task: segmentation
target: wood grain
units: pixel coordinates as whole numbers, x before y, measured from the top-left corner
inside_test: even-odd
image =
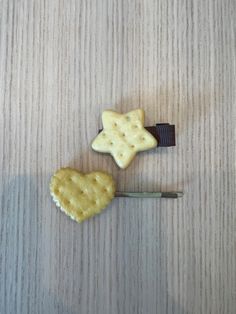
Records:
[[[0,0],[0,151],[1,165],[0,187],[1,191],[0,256],[0,313],[117,314],[195,313],[234,314],[236,310],[236,215],[235,124],[236,120],[235,73],[235,36],[236,4],[234,0],[118,0],[46,0]],[[49,195],[48,184],[51,174],[60,166],[72,166],[84,171],[99,169],[111,172],[117,181],[119,190],[132,190],[141,191],[183,189],[186,195],[180,200],[152,200],[116,199],[103,214],[80,225],[76,224],[56,209]],[[140,106],[146,110],[146,126],[158,122],[175,123],[177,132],[177,147],[140,154],[126,171],[118,170],[111,158],[92,152],[90,144],[101,124],[100,115],[105,108],[111,108],[124,112]]]

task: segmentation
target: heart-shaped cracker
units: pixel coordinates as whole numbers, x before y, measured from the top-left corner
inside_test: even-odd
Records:
[[[111,175],[104,172],[93,172],[88,174],[84,174],[76,170],[69,168],[62,168],[55,173],[51,179],[50,190],[53,199],[58,207],[73,219],[80,222],[101,212],[111,201],[114,197],[115,191],[115,183]]]

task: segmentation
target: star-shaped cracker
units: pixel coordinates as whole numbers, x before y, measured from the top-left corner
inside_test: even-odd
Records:
[[[137,109],[124,114],[120,114],[116,112],[109,110],[104,111],[102,115],[103,131],[99,133],[92,143],[92,147],[95,151],[103,153],[110,153],[113,157],[115,161],[120,168],[125,169],[131,162],[135,156],[137,152],[144,151],[153,148],[157,146],[157,142],[155,138],[144,128],[144,111],[141,109]]]

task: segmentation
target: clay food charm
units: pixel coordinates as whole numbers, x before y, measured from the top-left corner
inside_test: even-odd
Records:
[[[115,194],[115,183],[111,175],[104,172],[93,172],[88,174],[84,174],[76,170],[69,168],[62,168],[55,173],[51,179],[50,186],[50,192],[57,206],[64,212],[77,222],[81,222],[86,219],[100,213],[112,200]]]
[[[124,114],[120,114],[116,112],[108,110],[104,111],[102,115],[103,131],[97,135],[97,137],[93,140],[92,145],[93,150],[103,153],[108,153],[112,155],[115,161],[120,168],[124,169],[128,167],[131,162],[134,158],[137,152],[148,150],[153,148],[157,146],[157,141],[144,127],[144,111],[141,109],[137,109]]]

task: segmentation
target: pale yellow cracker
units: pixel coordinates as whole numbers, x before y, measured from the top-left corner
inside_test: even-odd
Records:
[[[50,191],[54,201],[58,207],[73,219],[80,222],[101,212],[111,201],[114,197],[115,191],[115,183],[111,175],[103,172],[94,172],[87,174],[83,174],[76,170],[69,168],[62,168],[55,173],[51,179],[50,186]]]
[[[95,151],[103,153],[110,153],[113,157],[115,161],[120,168],[125,169],[131,162],[135,156],[137,152],[148,150],[153,148],[157,146],[157,142],[155,138],[144,128],[144,111],[141,109],[137,109],[132,111],[125,114],[120,114],[116,112],[108,110],[103,112],[102,116],[103,130],[92,142],[92,147]]]

